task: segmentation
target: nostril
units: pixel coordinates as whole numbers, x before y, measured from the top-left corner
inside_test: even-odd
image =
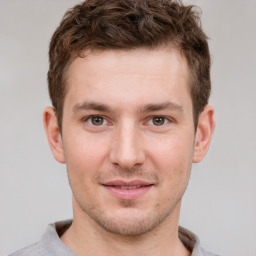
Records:
[[[140,142],[140,131],[137,130],[137,126],[129,119],[125,119],[116,131],[115,136],[111,145],[110,159],[111,163],[124,169],[129,169],[135,166],[142,165],[145,159],[143,148]]]
[[[119,154],[113,155],[115,154],[112,154],[111,159],[112,164],[116,166],[120,167],[123,169],[127,169],[129,170],[134,167],[137,166],[137,167],[142,165],[144,163],[145,159],[144,153],[142,152],[137,152],[137,153],[133,155],[127,154],[124,153],[123,155]]]

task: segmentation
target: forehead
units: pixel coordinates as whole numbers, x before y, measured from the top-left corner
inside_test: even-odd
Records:
[[[188,68],[186,59],[183,55],[182,52],[175,47],[171,45],[166,46],[159,46],[155,48],[147,48],[143,47],[127,50],[85,50],[80,53],[78,57],[73,58],[68,70],[68,76],[72,75],[78,68],[79,63],[86,61],[88,70],[89,72],[93,68],[101,69],[102,73],[103,71],[108,69],[108,72],[113,72],[117,71],[125,73],[130,72],[137,71],[139,65],[139,72],[148,72],[149,70],[154,74],[158,75],[162,74],[166,76],[169,72],[169,75],[177,71],[177,68],[182,68],[182,74],[187,76]],[[140,65],[143,63],[145,65]]]
[[[188,69],[186,60],[178,50],[170,47],[159,47],[155,49],[140,48],[128,51],[120,50],[91,51],[83,52],[83,57],[76,57],[68,69],[67,89],[66,96],[76,96],[78,101],[85,97],[89,96],[107,99],[107,94],[109,101],[114,94],[118,98],[127,98],[129,93],[134,96],[134,100],[141,100],[136,95],[149,95],[161,98],[167,91],[170,92],[178,87],[183,87],[178,93],[188,94]]]

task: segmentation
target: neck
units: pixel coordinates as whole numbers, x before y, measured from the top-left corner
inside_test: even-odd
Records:
[[[83,213],[74,213],[74,218],[71,227],[61,236],[61,240],[78,256],[84,256],[86,251],[86,256],[91,256],[95,255],[95,248],[97,248],[97,255],[108,256],[118,255],[121,256],[135,255],[160,256],[170,255],[187,256],[191,255],[191,254],[182,243],[178,237],[178,223],[179,209],[173,213],[172,216],[167,217],[162,223],[152,230],[142,235],[134,237],[125,236],[113,234],[105,230]]]

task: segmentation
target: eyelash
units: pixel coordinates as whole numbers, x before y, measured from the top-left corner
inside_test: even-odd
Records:
[[[83,119],[84,122],[88,122],[91,125],[97,127],[99,127],[107,124],[108,121],[107,120],[104,116],[98,115],[92,115]],[[163,126],[170,122],[174,122],[171,119],[164,116],[153,116],[145,123],[147,123],[154,126],[158,127]],[[98,125],[94,124],[93,122],[93,118],[98,118],[102,119],[102,123]],[[163,119],[163,124],[156,124],[154,123],[154,119],[158,119]]]
[[[98,115],[92,115],[84,119],[84,122],[87,122],[91,125],[96,127],[99,126],[106,125],[107,121],[105,117]],[[92,119],[94,118],[98,118],[102,119],[103,123],[98,125],[93,124],[93,123]]]
[[[170,122],[171,121],[167,118],[163,116],[154,116],[149,119],[149,123],[154,126],[163,126]],[[158,124],[154,123],[154,119],[160,119],[161,121],[161,118],[163,122],[162,124]]]

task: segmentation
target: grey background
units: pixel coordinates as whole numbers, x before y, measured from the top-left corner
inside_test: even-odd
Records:
[[[255,82],[256,66],[256,1],[215,0],[185,1],[201,6],[203,26],[210,38],[210,46],[212,57],[212,75],[213,93],[210,101],[215,107],[217,124],[211,147],[207,156],[202,163],[194,165],[189,186],[183,201],[180,224],[190,229],[198,235],[204,247],[219,254],[237,256],[256,256],[256,136],[256,86]],[[47,92],[46,74],[48,67],[47,53],[49,40],[65,11],[79,1],[72,0],[0,0],[0,199],[0,255],[2,256],[38,240],[45,229],[48,223],[72,217],[71,194],[68,184],[65,167],[54,160],[48,147],[42,124],[42,113],[45,106],[50,104]]]

